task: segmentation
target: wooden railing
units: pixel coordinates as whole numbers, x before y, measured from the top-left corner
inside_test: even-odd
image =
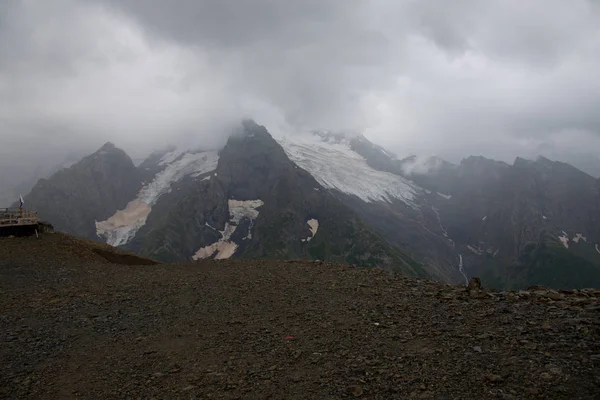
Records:
[[[38,223],[38,217],[37,212],[32,211],[20,208],[0,208],[0,227],[16,226],[35,225]]]

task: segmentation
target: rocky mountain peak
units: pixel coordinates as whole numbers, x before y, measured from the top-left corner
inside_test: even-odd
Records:
[[[110,151],[117,150],[117,148],[114,143],[110,142],[106,142],[98,151]]]
[[[460,164],[461,166],[476,167],[499,168],[506,168],[510,165],[504,162],[491,159],[481,156],[470,156],[463,159]]]
[[[42,218],[52,221],[59,230],[90,238],[96,239],[94,222],[105,218],[111,214],[113,210],[123,208],[127,203],[139,190],[141,186],[141,181],[139,173],[130,157],[122,150],[108,142],[97,151],[69,167],[62,170],[47,179],[40,179],[25,199],[31,208],[37,210]]]

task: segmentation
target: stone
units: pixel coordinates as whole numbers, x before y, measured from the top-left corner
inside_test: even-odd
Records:
[[[470,292],[475,290],[476,291],[481,290],[482,286],[481,285],[481,281],[479,278],[475,277],[474,277],[470,279],[467,288],[467,290]]]
[[[549,373],[545,372],[540,375],[540,377],[544,380],[549,381],[553,379],[553,376]]]
[[[355,385],[357,386],[353,386],[349,387],[347,391],[349,395],[351,395],[355,397],[359,397],[363,395],[364,392],[361,386]]]
[[[556,301],[562,300],[564,299],[564,295],[552,290],[549,290],[545,295],[545,297],[549,298]]]
[[[487,374],[485,377],[486,380],[490,382],[497,383],[503,382],[503,378],[501,376],[494,374]]]

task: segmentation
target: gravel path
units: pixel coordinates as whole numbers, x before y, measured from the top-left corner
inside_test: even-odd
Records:
[[[154,398],[161,399],[305,399],[316,398],[402,399],[411,398],[442,399],[596,399],[600,391],[600,291],[555,292],[541,287],[518,293],[492,292],[393,276],[381,271],[315,262],[233,261],[148,265],[118,265],[80,247],[75,250],[65,235],[47,235],[39,239],[0,239],[0,398],[17,399],[83,398],[88,399]]]

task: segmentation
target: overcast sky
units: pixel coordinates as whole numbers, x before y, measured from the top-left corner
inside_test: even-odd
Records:
[[[531,155],[541,151],[558,154],[600,153],[600,1],[589,0],[172,0],[0,0],[0,165],[23,163],[42,154],[60,155],[71,149],[96,147],[109,139],[136,156],[151,148],[174,140],[217,147],[224,139],[217,133],[238,117],[250,116],[277,135],[316,128],[358,130],[374,141],[399,154],[437,154],[454,162],[470,153],[510,161],[517,155]]]

